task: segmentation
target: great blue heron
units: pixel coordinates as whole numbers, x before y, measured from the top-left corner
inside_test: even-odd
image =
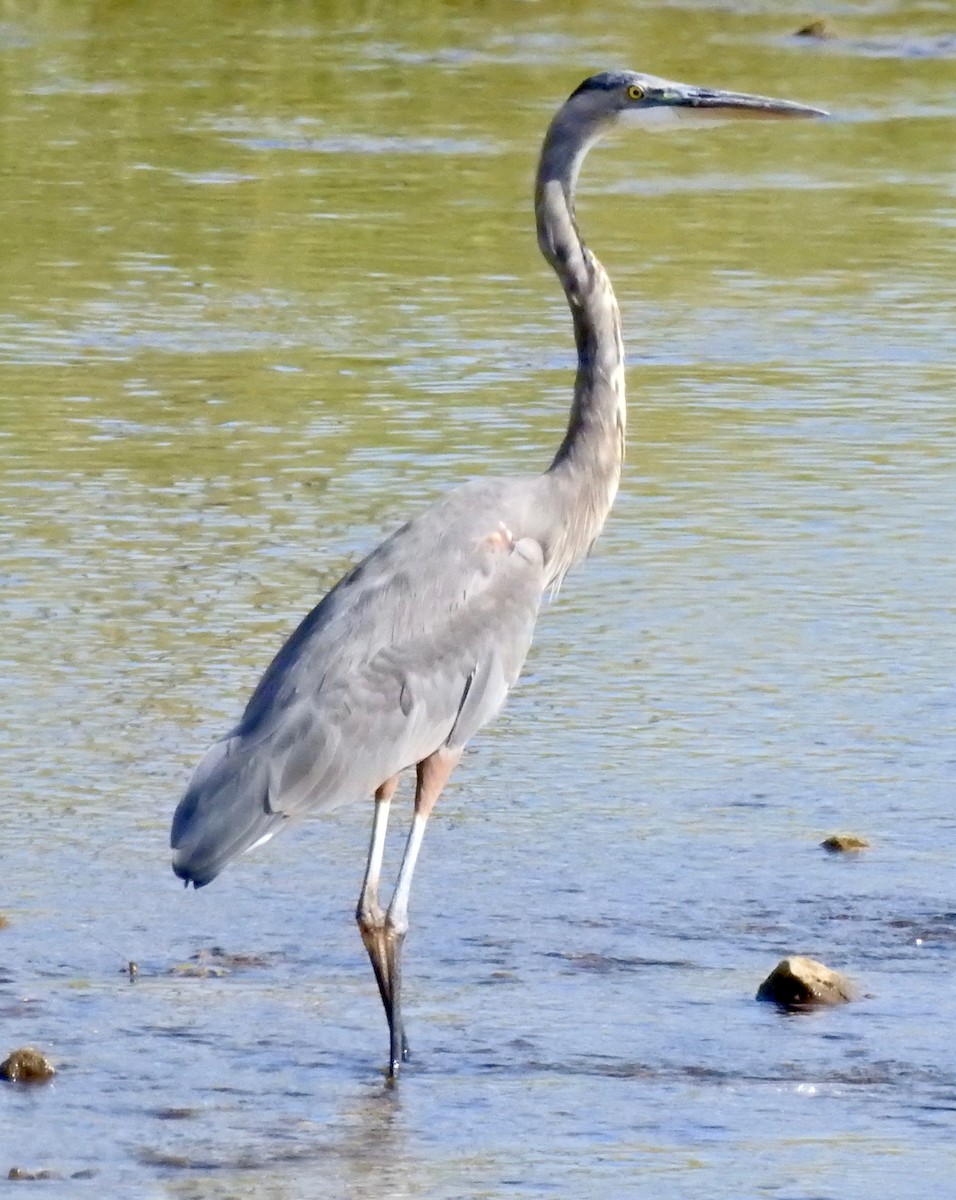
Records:
[[[500,709],[528,653],[541,598],[591,546],[604,523],[617,491],[624,450],[625,410],[624,355],[618,306],[607,274],[578,234],[573,197],[580,166],[589,147],[622,117],[687,113],[784,117],[825,116],[819,109],[770,98],[690,86],[623,70],[586,78],[558,110],[544,138],[536,179],[535,209],[539,247],[564,287],[573,322],[579,364],[567,432],[548,470],[532,477],[479,479],[449,492],[379,545],[335,586],[290,636],[262,677],[235,729],[210,749],[197,768],[174,815],[171,840],[175,873],[198,888],[208,883],[236,856],[268,839],[293,818],[374,795],[374,815],[366,869],[356,915],[389,1022],[389,1076],[394,1079],[408,1054],[401,1009],[401,962],[412,879],[428,817],[469,739]],[[418,774],[413,819],[392,899],[383,911],[379,885],[389,808],[402,770],[414,766]]]

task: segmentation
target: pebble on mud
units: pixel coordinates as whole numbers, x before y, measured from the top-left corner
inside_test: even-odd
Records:
[[[864,838],[851,834],[835,834],[826,838],[819,846],[831,853],[838,854],[857,853],[869,847],[870,843]]]
[[[41,1052],[31,1047],[24,1047],[11,1052],[0,1065],[0,1078],[15,1083],[45,1082],[55,1074],[55,1068]]]
[[[817,961],[801,956],[792,956],[782,960],[761,984],[756,995],[757,1000],[772,1002],[783,1008],[790,1010],[841,1004],[856,999],[856,989],[848,979]]]

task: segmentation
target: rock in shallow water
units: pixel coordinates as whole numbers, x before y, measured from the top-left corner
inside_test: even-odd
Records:
[[[821,847],[829,852],[837,854],[842,853],[857,853],[869,847],[869,842],[864,838],[851,834],[833,834],[820,843]]]
[[[51,1078],[55,1073],[55,1069],[48,1059],[39,1051],[31,1047],[24,1047],[11,1052],[0,1065],[0,1078],[17,1083],[43,1082]]]
[[[756,995],[757,1000],[768,1001],[787,1009],[796,1009],[841,1004],[855,999],[857,994],[854,986],[846,977],[815,960],[800,956],[792,956],[782,960],[761,984]]]
[[[828,21],[821,19],[814,19],[796,30],[794,36],[822,40],[830,39],[836,36],[834,28]]]

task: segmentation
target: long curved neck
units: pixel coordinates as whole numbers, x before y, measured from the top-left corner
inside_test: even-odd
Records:
[[[573,401],[567,431],[546,477],[563,524],[551,544],[552,577],[559,580],[571,565],[585,553],[602,528],[616,494],[623,460],[626,415],[623,343],[618,305],[607,273],[581,239],[574,216],[574,190],[581,161],[602,130],[596,127],[587,137],[560,110],[552,123],[545,138],[537,175],[535,205],[539,247],[563,285],[573,319],[578,362]]]

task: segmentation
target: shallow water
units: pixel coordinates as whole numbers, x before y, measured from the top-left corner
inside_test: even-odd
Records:
[[[36,1043],[59,1065],[51,1086],[0,1089],[0,1167],[82,1173],[125,1197],[835,1197],[948,1195],[954,1170],[956,899],[953,895],[954,337],[952,32],[941,9],[909,2],[843,5],[837,39],[808,43],[771,4],[533,5],[206,6],[0,5],[0,252],[5,284],[0,326],[2,677],[6,699],[0,771],[7,808],[0,939],[1,1050]],[[521,688],[474,745],[431,824],[416,881],[406,967],[412,1061],[397,1090],[384,1087],[385,1023],[353,921],[371,813],[358,807],[274,841],[198,893],[179,890],[168,868],[167,823],[192,763],[231,722],[282,637],[350,562],[443,487],[476,474],[543,467],[562,430],[573,364],[567,311],[533,244],[528,199],[535,149],[552,107],[590,70],[614,64],[825,104],[834,121],[625,136],[593,154],[581,183],[580,223],[618,287],[631,359],[630,458],[617,507],[595,553],[545,611]],[[787,1018],[753,1001],[758,981],[785,952],[807,952],[852,975],[866,998],[840,1010]],[[838,828],[865,834],[873,848],[852,860],[824,855],[817,843]]]

